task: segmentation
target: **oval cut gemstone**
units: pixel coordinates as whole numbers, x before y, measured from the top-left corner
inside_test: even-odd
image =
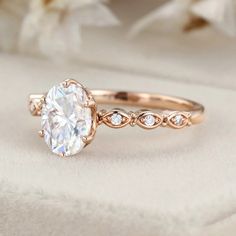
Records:
[[[91,108],[85,107],[89,99],[85,90],[78,84],[71,84],[67,87],[64,87],[62,83],[50,89],[47,95],[45,104],[42,109],[42,119],[41,123],[45,141],[51,150],[55,153],[61,156],[68,156],[73,155],[79,152],[85,145],[82,138],[89,135],[91,130],[92,122],[92,113]]]

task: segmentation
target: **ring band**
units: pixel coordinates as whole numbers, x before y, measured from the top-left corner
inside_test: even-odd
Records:
[[[32,94],[29,98],[29,108],[32,116],[42,116],[42,130],[38,132],[45,140],[52,152],[62,156],[70,156],[78,153],[93,140],[98,125],[104,124],[112,128],[121,128],[128,125],[133,126],[137,125],[142,128],[147,129],[153,129],[159,127],[167,127],[176,129],[180,129],[191,125],[199,123],[203,120],[204,108],[201,104],[193,101],[181,98],[157,94],[144,93],[121,91],[93,90],[89,90],[73,79],[69,79],[50,89],[47,94]],[[108,111],[104,110],[97,111],[97,104],[110,104],[142,107],[146,107],[135,111],[129,111],[119,108],[112,109]],[[155,112],[149,109],[155,109]]]

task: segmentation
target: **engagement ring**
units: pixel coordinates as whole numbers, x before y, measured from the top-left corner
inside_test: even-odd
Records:
[[[43,138],[52,152],[60,156],[70,156],[78,153],[93,140],[98,126],[104,124],[112,128],[121,128],[128,125],[133,126],[138,126],[148,130],[160,127],[167,127],[176,129],[180,129],[201,122],[203,118],[204,108],[201,104],[186,99],[175,97],[157,94],[121,91],[97,90],[89,90],[75,80],[69,79],[53,87],[45,94],[34,94],[30,95],[29,104],[29,108],[32,115],[37,116],[41,116],[41,129],[38,134]],[[127,111],[120,108],[116,108],[109,110],[97,110],[97,104],[110,104],[136,106],[145,108],[134,111]],[[150,110],[155,109],[156,111]]]

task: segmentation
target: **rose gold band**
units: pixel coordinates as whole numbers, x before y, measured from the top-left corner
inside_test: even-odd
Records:
[[[142,128],[150,130],[159,127],[167,127],[176,129],[180,129],[201,122],[203,118],[204,108],[201,104],[186,99],[175,97],[157,94],[133,92],[121,91],[97,90],[90,90],[84,87],[83,85],[72,79],[68,79],[59,84],[52,87],[47,94],[38,94],[30,95],[29,106],[31,114],[35,116],[41,116],[41,129],[39,132],[40,137],[43,137],[46,143],[52,152],[60,156],[70,156],[78,153],[94,139],[98,125],[104,124],[112,128],[121,128],[128,125],[133,126],[137,125]],[[142,107],[135,111],[127,111],[120,108],[116,108],[109,110],[98,110],[98,104],[120,105],[134,107]]]
[[[120,128],[130,124],[131,126],[138,125],[143,128],[152,129],[159,126],[175,128],[179,129],[192,124],[197,124],[203,120],[204,107],[200,104],[186,99],[158,94],[143,93],[135,92],[120,91],[98,90],[91,90],[91,94],[97,104],[106,104],[127,105],[132,106],[143,107],[146,109],[141,109],[134,112],[132,111],[127,111],[117,108],[109,111],[103,110],[97,112],[97,124],[102,124],[103,123],[112,128]],[[42,107],[44,96],[43,94],[30,95],[30,110],[32,115],[40,115]],[[122,118],[121,122],[117,123],[112,122],[112,116],[115,114],[119,114]],[[154,123],[151,124],[147,122],[147,118],[154,117]],[[157,113],[148,109],[158,109]]]
[[[92,90],[92,93],[95,99],[98,104],[111,104],[126,105],[142,107],[154,109],[167,110],[172,111],[176,111],[191,112],[191,121],[193,124],[201,122],[203,118],[204,108],[201,104],[186,99],[175,97],[157,94],[146,93],[132,92],[122,92],[102,90]]]

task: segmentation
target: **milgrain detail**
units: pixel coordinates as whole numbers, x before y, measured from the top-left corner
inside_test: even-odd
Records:
[[[133,127],[137,125],[142,128],[147,129],[154,129],[158,127],[167,127],[176,129],[180,129],[191,125],[191,113],[189,112],[171,111],[158,113],[148,110],[138,110],[134,112],[132,111],[128,112],[122,109],[115,108],[109,111],[104,110],[98,113],[98,125],[104,124],[112,128],[122,128],[128,125],[128,124]]]

